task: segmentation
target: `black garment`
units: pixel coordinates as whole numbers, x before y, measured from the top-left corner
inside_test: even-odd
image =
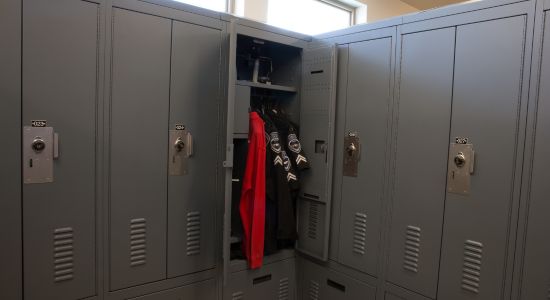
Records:
[[[289,132],[287,136],[287,146],[293,162],[295,165],[297,170],[300,171],[306,170],[310,168],[309,162],[303,150],[300,142],[297,135],[297,130],[292,126],[289,127]]]
[[[264,255],[270,255],[275,253],[279,250],[277,236],[278,221],[277,208],[277,193],[274,180],[275,176],[275,169],[273,166],[273,153],[270,149],[270,139],[267,133],[269,127],[270,122],[268,119],[264,118],[266,134],[266,157],[266,200],[265,225],[264,248]]]
[[[298,133],[297,126],[290,121],[286,117],[276,110],[272,110],[269,114],[275,124],[285,139],[285,146],[291,158],[293,164],[296,170],[301,171],[311,168],[308,160],[304,152],[300,142],[298,138]]]
[[[271,167],[266,168],[266,184],[267,199],[274,199],[276,204],[277,210],[276,214],[277,218],[276,240],[297,240],[296,223],[294,204],[288,177],[294,176],[294,181],[296,181],[290,160],[284,149],[284,145],[281,141],[278,130],[266,115],[265,120],[266,136],[269,140],[268,147],[269,147]]]

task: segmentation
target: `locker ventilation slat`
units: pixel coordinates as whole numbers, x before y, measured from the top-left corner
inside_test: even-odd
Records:
[[[191,212],[187,214],[187,247],[186,251],[188,256],[199,255],[201,251],[200,239],[201,235],[201,220],[199,212]]]
[[[308,230],[307,234],[310,239],[317,239],[317,230],[319,219],[319,211],[318,204],[313,202],[309,202],[309,213]]]
[[[232,298],[230,299],[235,300],[239,300],[244,299],[244,293],[241,291],[237,292],[236,292],[232,294]]]
[[[409,225],[406,229],[405,236],[404,254],[404,258],[403,269],[416,273],[418,273],[420,253],[421,237],[421,228],[414,226]]]
[[[466,290],[473,293],[479,293],[481,273],[482,258],[482,254],[483,244],[477,241],[467,240],[464,247],[464,257],[462,278],[461,285],[462,289]]]
[[[357,254],[364,255],[365,253],[366,240],[367,224],[367,214],[356,212],[354,221],[353,244],[353,252]]]
[[[54,268],[53,272],[54,276],[54,282],[61,282],[71,280],[74,278],[74,237],[73,228],[69,227],[59,228],[54,230],[53,247]]]
[[[318,283],[315,281],[311,280],[310,282],[309,289],[309,299],[312,300],[318,300],[319,298],[319,283]]]
[[[279,281],[278,300],[288,300],[289,298],[289,280],[288,278],[284,278]]]
[[[130,266],[134,267],[146,264],[146,218],[137,218],[130,221]]]

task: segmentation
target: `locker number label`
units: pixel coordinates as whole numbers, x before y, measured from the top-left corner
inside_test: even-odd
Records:
[[[469,140],[468,138],[460,137],[456,137],[455,139],[455,143],[458,144],[468,144]]]
[[[185,130],[186,126],[185,128],[185,125],[181,124],[176,124],[175,127],[176,130]]]
[[[46,120],[31,120],[31,126],[34,127],[46,127],[47,123]]]

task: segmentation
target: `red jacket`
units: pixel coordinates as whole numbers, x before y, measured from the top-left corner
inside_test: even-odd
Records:
[[[264,248],[265,216],[265,199],[266,195],[265,186],[265,173],[266,145],[264,123],[260,116],[255,112],[250,113],[248,148],[247,158],[240,201],[240,213],[243,226],[244,235],[243,240],[243,251],[248,261],[250,269],[258,268],[262,266]]]

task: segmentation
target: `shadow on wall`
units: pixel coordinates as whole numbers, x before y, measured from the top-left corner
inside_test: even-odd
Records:
[[[481,0],[466,1],[464,0],[358,0],[361,2],[367,4],[367,21],[370,23],[385,19],[416,12],[454,4],[466,2],[481,1]]]

